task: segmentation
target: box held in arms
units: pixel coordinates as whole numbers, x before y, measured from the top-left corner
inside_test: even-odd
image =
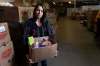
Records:
[[[40,38],[34,38],[35,44],[30,46],[30,49],[29,52],[30,52],[30,56],[33,62],[33,63],[39,62],[46,59],[53,58],[53,57],[57,56],[57,43],[52,44],[52,42],[51,42],[47,39],[47,37],[46,37],[46,40],[44,40],[44,37],[40,37]],[[38,48],[36,44],[37,44],[37,41],[38,41]],[[33,42],[34,43],[34,42]],[[42,42],[42,43],[41,42]],[[42,44],[42,45],[41,45]]]

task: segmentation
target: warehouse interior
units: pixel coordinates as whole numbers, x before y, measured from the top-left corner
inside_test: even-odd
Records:
[[[23,55],[25,51],[23,48],[22,38],[23,32],[23,25],[28,19],[33,17],[33,12],[36,4],[40,3],[43,4],[44,7],[46,12],[47,18],[51,26],[53,27],[55,35],[55,38],[57,42],[58,46],[58,52],[56,57],[51,58],[47,59],[47,65],[50,66],[100,66],[100,21],[99,23],[100,15],[100,1],[98,0],[0,0],[0,29],[3,23],[7,23],[8,25],[8,29],[7,31],[9,32],[10,40],[7,38],[11,43],[13,46],[13,50],[11,55],[10,58],[9,56],[10,60],[7,59],[3,61],[1,58],[3,50],[1,46],[0,44],[0,48],[0,66],[30,66],[31,63],[25,64],[24,60],[24,56],[26,55]],[[2,40],[0,38],[0,43],[1,45],[2,44]],[[0,32],[2,32],[1,29],[0,30]],[[39,66],[41,66],[40,63]],[[5,40],[4,41],[5,43]]]

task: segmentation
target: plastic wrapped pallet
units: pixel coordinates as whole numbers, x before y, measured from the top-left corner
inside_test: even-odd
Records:
[[[0,66],[12,66],[12,59],[14,54],[13,45],[12,41],[11,40],[9,32],[8,25],[7,23],[0,23]]]

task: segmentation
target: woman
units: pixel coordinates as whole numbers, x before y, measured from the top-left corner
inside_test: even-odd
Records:
[[[53,31],[49,23],[48,24],[48,20],[46,18],[46,14],[44,10],[42,5],[40,4],[38,4],[35,8],[33,14],[33,18],[29,19],[25,24],[24,38],[24,42],[26,47],[27,48],[25,52],[27,51],[27,55],[29,53],[28,50],[29,52],[28,48],[29,50],[27,39],[28,36],[38,37],[49,36],[51,38],[55,37],[54,36]],[[47,66],[47,64],[46,60],[42,60],[44,61],[41,61],[42,66]],[[31,65],[33,66],[38,66],[38,63],[34,63],[34,64]]]

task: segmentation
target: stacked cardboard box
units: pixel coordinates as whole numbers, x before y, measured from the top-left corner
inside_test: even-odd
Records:
[[[12,66],[12,60],[14,52],[13,49],[13,44],[11,40],[9,32],[8,25],[7,23],[0,23],[0,66]]]

